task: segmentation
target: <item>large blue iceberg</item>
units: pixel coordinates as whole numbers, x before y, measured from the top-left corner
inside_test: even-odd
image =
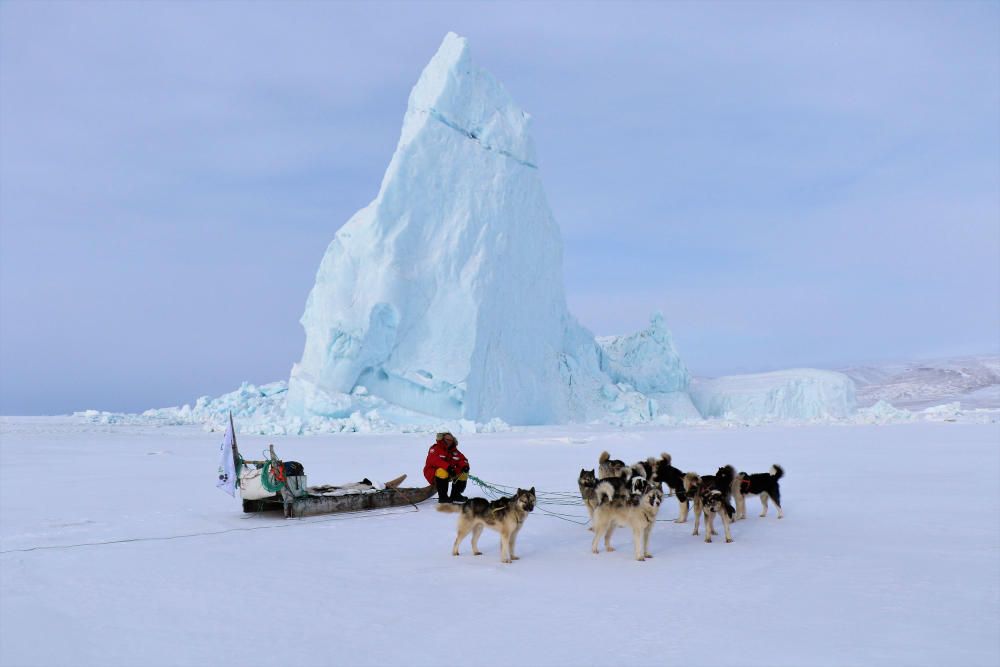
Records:
[[[456,424],[462,429],[593,421],[627,424],[655,421],[665,423],[712,418],[755,422],[775,420],[844,418],[855,410],[853,383],[840,373],[807,370],[693,382],[659,313],[646,329],[630,335],[596,338],[568,313],[563,285],[562,236],[548,205],[530,132],[530,117],[517,107],[497,79],[471,62],[466,40],[449,32],[411,92],[398,143],[375,199],[337,230],[321,262],[301,320],[306,336],[305,348],[288,381],[257,387],[250,385],[216,399],[201,397],[195,406],[148,413],[159,420],[216,421],[233,410],[249,429],[263,433],[433,428],[438,424]]]

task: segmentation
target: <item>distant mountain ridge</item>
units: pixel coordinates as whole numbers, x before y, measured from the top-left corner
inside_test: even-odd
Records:
[[[933,360],[864,365],[840,370],[856,383],[858,406],[865,407],[884,399],[896,407],[919,408],[951,401],[959,401],[964,408],[1000,408],[1000,354],[985,354]]]

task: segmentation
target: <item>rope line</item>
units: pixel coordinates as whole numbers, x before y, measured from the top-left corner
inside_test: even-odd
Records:
[[[311,520],[304,518],[295,519],[293,524],[287,522],[260,526],[233,528],[216,531],[211,531],[165,536],[131,538],[64,545],[37,546],[28,548],[1,550],[0,554],[18,553],[58,549],[69,549],[92,546],[100,546],[125,543],[159,541],[165,541],[223,534],[237,532],[242,532],[293,527],[327,522],[361,518],[365,516],[387,516],[417,512],[421,511],[416,504],[411,504],[412,509],[407,508],[403,511],[384,511],[377,514],[372,514],[371,510],[359,510],[339,513],[334,516]]]
[[[590,519],[579,515],[545,509],[544,505],[568,506],[582,507],[584,502],[578,492],[555,491],[536,491],[536,506],[538,510],[548,516],[584,526],[590,523]],[[495,500],[500,497],[514,495],[518,488],[485,481],[471,474],[468,478],[477,484],[488,497],[489,500]],[[657,519],[656,522],[675,523],[674,517],[669,519]]]

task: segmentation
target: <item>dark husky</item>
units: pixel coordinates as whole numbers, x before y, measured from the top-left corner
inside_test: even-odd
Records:
[[[442,504],[437,506],[438,511],[452,513],[460,513],[456,537],[451,554],[458,556],[460,542],[471,532],[472,536],[471,542],[474,555],[482,555],[478,548],[478,540],[484,527],[489,527],[501,534],[501,561],[508,564],[519,558],[514,554],[517,537],[528,515],[534,508],[536,497],[534,486],[528,490],[520,489],[512,496],[489,501],[484,498],[472,498],[463,504]]]
[[[783,518],[783,512],[780,502],[780,494],[779,481],[784,475],[783,468],[777,464],[773,464],[769,473],[748,474],[744,472],[739,473],[733,483],[732,488],[733,495],[736,501],[736,519],[746,519],[746,495],[760,495],[762,506],[761,518],[767,515],[768,508],[768,497],[772,499],[778,510],[778,519]]]
[[[612,478],[623,477],[627,479],[632,476],[632,469],[621,460],[610,459],[610,453],[604,450],[599,457],[598,478],[602,480]]]
[[[684,472],[672,465],[671,455],[664,452],[656,463],[654,479],[666,485],[673,492],[679,504],[679,514],[675,522],[680,523],[686,522],[691,498],[687,495],[684,484]]]
[[[584,503],[588,511],[588,514],[592,522],[594,509],[596,505],[596,494],[595,490],[598,482],[594,469],[589,470],[581,469],[578,481],[578,486]],[[590,530],[594,530],[591,526]]]
[[[727,542],[732,542],[728,526],[730,521],[734,518],[735,510],[729,502],[733,483],[735,478],[735,469],[729,464],[718,469],[715,475],[708,475],[699,477],[696,473],[687,473],[684,477],[685,493],[692,499],[695,516],[693,535],[698,535],[701,515],[705,514],[706,526],[706,542],[710,542],[711,535],[714,534],[714,513],[724,513],[723,522],[726,530]]]

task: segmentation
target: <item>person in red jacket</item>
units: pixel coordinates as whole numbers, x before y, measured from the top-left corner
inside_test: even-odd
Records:
[[[466,488],[470,467],[467,459],[457,448],[458,440],[449,432],[437,433],[435,444],[429,449],[423,473],[428,482],[437,486],[439,503],[463,503],[468,499],[461,494]],[[450,497],[448,493],[449,482],[453,483]]]

